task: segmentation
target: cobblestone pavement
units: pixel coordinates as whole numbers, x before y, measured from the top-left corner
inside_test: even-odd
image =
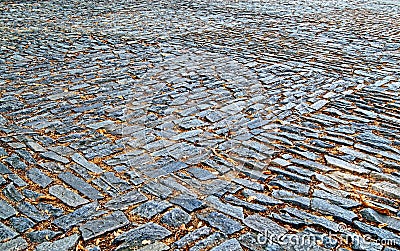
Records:
[[[400,2],[386,0],[288,1],[205,0],[159,1],[21,1],[0,1],[0,250],[188,250],[193,251],[258,250],[400,250],[400,231],[400,79]]]

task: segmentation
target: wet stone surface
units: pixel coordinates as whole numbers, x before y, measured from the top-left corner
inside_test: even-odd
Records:
[[[274,1],[221,0],[217,1],[57,1],[0,1],[0,246],[2,250],[198,250],[400,250],[400,205],[400,88],[399,35],[400,5],[394,0]],[[335,233],[332,239],[323,238],[307,245],[272,242],[263,243],[256,238],[267,232],[299,238]],[[341,235],[356,236],[358,240],[345,244]]]

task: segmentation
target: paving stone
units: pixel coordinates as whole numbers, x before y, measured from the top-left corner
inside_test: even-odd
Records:
[[[187,168],[189,169],[185,169],[196,178],[200,180],[207,180],[216,178],[216,175],[215,175],[209,171],[204,169],[198,168]]]
[[[248,200],[253,201],[253,200],[259,203],[264,205],[271,206],[282,204],[283,204],[283,202],[279,200],[277,200],[271,197],[261,193],[254,192],[253,190],[245,189],[242,192],[242,193]]]
[[[27,144],[25,145],[29,146],[27,147],[36,152],[46,152],[47,150],[42,146],[38,143],[33,141],[29,141],[25,143]]]
[[[82,179],[74,175],[70,172],[66,172],[58,175],[59,178],[63,181],[89,198],[95,200],[101,199],[104,197],[103,196],[99,191],[92,187],[92,186]]]
[[[144,202],[148,200],[146,196],[136,190],[132,190],[132,191],[114,198],[106,203],[104,206],[109,209],[114,210],[120,210],[128,208],[129,206]]]
[[[399,199],[400,197],[400,189],[397,185],[387,182],[383,182],[379,183],[376,183],[372,185],[372,189],[385,195],[390,197],[394,199]]]
[[[71,213],[60,217],[54,220],[53,224],[60,228],[64,230],[67,230],[78,224],[91,219],[98,216],[102,215],[106,213],[106,211],[102,210],[99,208],[99,204],[96,202],[94,202],[89,204],[81,206],[81,207],[75,210]]]
[[[68,206],[77,207],[84,204],[89,203],[89,201],[83,198],[79,195],[61,185],[54,185],[49,188],[49,193],[59,199]]]
[[[17,202],[19,202],[23,200],[24,198],[24,196],[17,190],[13,184],[14,183],[11,183],[5,187],[3,191],[3,193],[6,197],[12,201]]]
[[[330,203],[325,200],[316,198],[312,198],[314,199],[311,199],[311,209],[320,212],[324,214],[332,215],[333,217],[346,223],[351,223],[353,220],[358,218],[356,214],[353,212],[349,210],[344,209],[340,207]]]
[[[168,208],[172,206],[173,205],[169,203],[166,201],[162,201],[152,200],[144,203],[140,205],[131,211],[132,214],[137,214],[142,217],[149,219],[153,218],[156,215],[163,212],[164,211]]]
[[[0,217],[3,221],[4,220],[8,218],[17,214],[17,212],[14,207],[9,204],[5,201],[4,200],[0,200]]]
[[[189,212],[192,212],[196,210],[204,207],[204,202],[194,197],[187,195],[178,195],[178,196],[171,198],[170,201],[172,203],[180,206],[184,209]]]
[[[400,229],[400,220],[396,219],[392,217],[381,214],[370,208],[365,208],[360,211],[360,213],[364,219],[381,224],[385,224],[386,226],[385,228],[397,231]]]
[[[165,199],[172,194],[172,191],[167,187],[161,184],[151,181],[142,187],[142,190],[145,192],[152,194],[161,198],[161,199]]]
[[[211,249],[210,251],[240,251],[244,250],[242,249],[240,244],[237,239],[231,239],[229,240],[224,242],[218,246]]]
[[[36,246],[36,247],[35,251],[44,251],[51,250],[68,251],[73,250],[78,242],[79,237],[78,233],[70,236],[57,240],[53,242],[44,242]]]
[[[226,235],[222,233],[218,232],[212,234],[206,238],[198,242],[188,250],[191,251],[197,251],[204,250],[205,248],[213,246],[225,239],[226,239]]]
[[[113,243],[116,244],[123,243],[115,249],[117,250],[124,250],[135,247],[144,245],[142,243],[144,240],[151,241],[161,240],[171,235],[171,232],[163,227],[151,222],[145,224],[133,229],[123,233],[114,239]]]
[[[254,230],[263,234],[268,232],[271,233],[279,235],[288,233],[287,232],[287,230],[273,221],[267,218],[263,217],[258,214],[254,214],[247,217],[243,221],[245,225]]]
[[[51,160],[65,164],[69,163],[70,161],[66,158],[61,156],[54,152],[50,151],[42,153],[39,155],[45,159],[50,160]]]
[[[364,168],[339,159],[337,158],[326,155],[325,154],[325,158],[327,162],[327,163],[332,165],[349,171],[354,172],[361,174],[366,174],[370,172],[370,171]]]
[[[27,236],[31,242],[35,242],[40,243],[54,239],[57,236],[62,234],[63,233],[59,231],[57,232],[51,230],[45,229],[46,230],[42,230],[30,232],[27,235]]]
[[[208,196],[205,200],[213,207],[219,211],[229,215],[235,218],[240,219],[244,219],[244,217],[243,208],[224,203],[216,197],[214,196]]]
[[[251,181],[246,179],[245,179],[236,178],[231,180],[236,183],[244,186],[253,190],[259,191],[263,191],[264,190],[264,186],[261,184],[254,182]]]
[[[198,215],[198,218],[207,222],[213,227],[214,227],[226,234],[232,234],[243,229],[243,226],[238,222],[229,218],[223,214],[216,212],[212,212],[206,215]]]
[[[211,228],[204,226],[202,227],[191,232],[190,232],[175,242],[174,241],[173,246],[180,249],[190,244],[199,239],[209,235],[211,232]]]
[[[11,156],[4,159],[4,162],[8,163],[9,165],[15,169],[20,169],[25,170],[27,167],[27,165],[23,162],[21,160],[16,154],[12,154]]]
[[[140,251],[162,251],[171,249],[165,244],[161,242],[156,241],[156,242],[145,246],[137,250]]]
[[[81,233],[84,240],[86,241],[94,238],[103,234],[123,227],[129,224],[130,222],[123,212],[119,211],[116,211],[109,215],[108,215],[96,220],[89,221],[80,227],[79,229]]]
[[[58,217],[62,215],[63,215],[64,210],[61,209],[50,204],[48,204],[40,202],[40,203],[37,204],[38,209],[39,209],[46,212],[46,213],[52,215],[50,216]]]
[[[267,208],[263,206],[245,201],[238,198],[232,195],[228,195],[226,196],[225,196],[224,200],[234,205],[243,207],[254,211],[263,212],[267,210]]]
[[[180,208],[174,208],[168,212],[161,218],[161,222],[170,226],[174,227],[178,227],[184,224],[186,224],[190,222],[191,218],[191,216]]]
[[[12,239],[8,241],[1,243],[0,244],[0,248],[3,250],[22,251],[27,249],[28,248],[28,244],[25,239],[21,238],[23,237],[17,237],[19,238]]]
[[[33,168],[29,170],[28,170],[27,174],[29,178],[30,179],[34,182],[39,185],[43,188],[47,187],[52,181],[53,180],[37,168]]]
[[[41,222],[46,220],[49,219],[49,216],[45,214],[46,213],[40,211],[33,205],[28,202],[23,201],[18,204],[17,207],[20,212],[24,214],[31,219],[36,222]]]
[[[22,217],[13,217],[11,218],[10,219],[10,225],[13,226],[11,227],[17,231],[17,232],[22,233],[33,227],[35,224],[33,221],[28,218]]]
[[[306,197],[303,197],[288,191],[284,190],[274,190],[271,195],[275,198],[281,201],[290,203],[301,207],[306,209],[310,207],[311,203],[310,199]]]
[[[77,153],[76,153],[71,156],[71,158],[72,160],[83,167],[87,169],[87,170],[97,174],[102,173],[103,171],[100,167],[93,163],[88,161],[81,155]]]
[[[18,233],[11,229],[11,228],[0,222],[0,241],[2,241],[2,242],[13,238],[17,236],[18,234]]]

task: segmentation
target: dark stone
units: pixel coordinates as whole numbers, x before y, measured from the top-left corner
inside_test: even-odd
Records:
[[[170,201],[172,203],[180,206],[189,212],[193,212],[195,210],[203,207],[204,205],[202,201],[188,195],[178,195],[177,197],[173,197]]]
[[[66,158],[61,156],[54,152],[50,151],[42,153],[39,155],[45,159],[50,160],[51,160],[65,164],[69,163],[70,161]]]
[[[0,243],[0,250],[9,251],[23,251],[27,249],[28,248],[28,244],[25,239],[21,238],[23,237],[17,237],[19,238],[12,239],[6,242]]]
[[[61,209],[50,204],[48,204],[40,202],[40,203],[37,204],[38,209],[39,209],[46,212],[48,214],[55,217],[59,217],[63,215],[64,211],[64,210]]]
[[[150,241],[161,240],[173,234],[167,229],[152,222],[150,222],[133,229],[123,233],[114,239],[113,244],[117,244],[122,243],[119,247],[116,248],[116,251],[123,250],[127,250],[134,247],[141,246],[143,241],[146,240]]]
[[[205,226],[190,232],[175,242],[174,241],[173,246],[180,249],[194,242],[195,241],[208,235],[211,233],[211,228]]]
[[[39,185],[43,188],[47,187],[52,181],[53,180],[37,168],[33,168],[29,170],[28,170],[27,174],[29,178],[30,179],[35,183]]]
[[[228,195],[223,199],[228,202],[235,205],[240,206],[241,206],[250,210],[256,211],[258,212],[262,212],[266,211],[267,208],[263,206],[245,201],[238,198],[232,195]]]
[[[130,222],[123,212],[119,211],[116,211],[111,214],[96,220],[90,221],[89,221],[80,227],[79,230],[81,231],[83,239],[86,241],[92,239],[101,235],[105,233],[110,232],[123,227],[129,224]]]
[[[191,251],[199,251],[204,250],[208,247],[213,246],[225,239],[226,239],[227,236],[224,234],[220,232],[217,232],[212,234],[206,238],[198,242],[188,250]]]
[[[19,202],[23,200],[24,198],[24,196],[17,190],[13,184],[14,183],[11,183],[5,187],[3,191],[3,194],[9,199],[15,202]]]
[[[100,210],[99,205],[96,201],[92,203],[88,204],[81,207],[77,209],[71,213],[67,215],[62,216],[58,218],[53,221],[53,224],[60,228],[64,230],[68,230],[74,226],[80,223],[91,219],[98,216],[102,215],[106,213],[106,211]]]
[[[46,229],[44,230],[29,232],[27,235],[27,236],[31,242],[35,242],[40,243],[47,241],[49,241],[53,239],[57,236],[63,233],[61,232],[57,232],[50,230]]]
[[[35,224],[33,221],[28,218],[22,217],[13,217],[10,219],[10,223],[11,225],[17,232],[22,233],[33,227]]]
[[[130,212],[136,214],[137,214],[142,217],[149,219],[153,218],[156,215],[163,212],[164,211],[168,208],[172,206],[172,204],[171,204],[166,201],[158,201],[152,200],[142,204]]]
[[[89,203],[89,201],[83,198],[79,195],[73,192],[72,190],[68,189],[61,185],[55,185],[49,188],[49,193],[54,196],[61,200],[64,203],[69,206],[73,207],[77,207],[84,204]]]
[[[85,168],[89,171],[93,172],[97,174],[102,173],[103,171],[100,167],[95,164],[88,161],[81,155],[77,153],[76,153],[71,156],[71,157],[73,161]]]
[[[122,210],[127,208],[132,205],[140,203],[148,200],[146,196],[136,190],[133,190],[123,195],[116,197],[113,199],[107,202],[104,206],[109,209],[116,210]]]
[[[369,234],[371,236],[380,240],[391,241],[393,241],[396,247],[400,247],[400,237],[397,235],[387,230],[369,225],[365,223],[358,221],[354,221],[354,223],[353,223],[361,232],[365,234]]]
[[[92,186],[82,179],[74,175],[70,172],[66,172],[58,175],[58,177],[73,188],[77,190],[88,197],[89,198],[95,200],[102,199],[103,197],[99,191],[92,187]]]
[[[47,251],[51,250],[64,251],[68,251],[73,250],[77,243],[79,238],[79,234],[75,234],[70,236],[57,240],[53,242],[44,242],[36,246],[36,247],[35,251]]]
[[[223,214],[216,212],[212,212],[206,215],[198,215],[198,218],[207,222],[213,227],[217,228],[218,229],[226,234],[232,234],[243,229],[243,226],[238,222],[229,218]]]
[[[9,204],[5,201],[4,200],[0,200],[0,219],[4,220],[8,218],[17,214],[17,212],[14,207]]]
[[[152,194],[161,198],[161,199],[165,199],[172,194],[172,191],[167,187],[159,183],[152,181],[142,187],[142,190],[145,192]]]
[[[242,249],[240,244],[237,239],[231,239],[224,242],[218,246],[211,249],[210,251],[241,251],[244,249]]]
[[[0,241],[2,242],[9,239],[16,237],[19,234],[13,230],[9,227],[0,222]]]
[[[184,224],[186,224],[191,220],[191,216],[187,213],[181,209],[177,208],[175,208],[165,214],[161,219],[161,222],[173,227],[178,227]]]

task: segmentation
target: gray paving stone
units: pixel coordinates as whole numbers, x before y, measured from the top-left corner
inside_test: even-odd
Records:
[[[92,187],[92,186],[82,179],[74,175],[70,172],[66,172],[58,175],[59,178],[63,181],[89,198],[95,200],[101,199],[104,197],[103,196],[99,191]]]
[[[392,217],[381,214],[370,208],[365,208],[360,211],[360,213],[364,219],[381,224],[386,224],[388,225],[384,228],[390,229],[394,231],[398,231],[400,228],[400,220],[396,219]]]
[[[17,212],[14,207],[9,204],[5,201],[4,200],[0,200],[0,217],[3,221],[4,220],[8,218],[17,214]]]
[[[18,237],[2,243],[0,243],[0,248],[3,250],[21,251],[26,250],[27,247],[28,249],[28,244],[26,240],[21,237]]]
[[[255,192],[252,190],[248,189],[244,189],[242,192],[242,193],[248,200],[253,201],[253,200],[259,203],[264,205],[271,206],[282,204],[283,204],[283,202],[279,200],[273,198],[264,194]]]
[[[161,198],[161,199],[165,199],[172,194],[172,190],[167,187],[161,184],[151,181],[142,187],[142,191],[152,194]]]
[[[191,218],[191,216],[180,208],[174,208],[168,212],[161,218],[161,222],[170,226],[174,227],[178,227],[184,224],[186,224],[190,222]]]
[[[75,210],[69,214],[62,216],[58,218],[53,221],[53,224],[60,228],[64,230],[67,230],[78,224],[91,219],[98,216],[102,215],[106,213],[106,211],[102,210],[99,208],[99,204],[96,202],[94,202],[89,204],[81,206],[81,207]]]
[[[76,153],[72,155],[71,158],[73,161],[85,168],[89,171],[93,172],[97,174],[102,173],[103,171],[100,167],[93,163],[88,161],[81,155],[77,153]]]
[[[21,160],[16,154],[12,154],[11,156],[4,159],[4,162],[8,163],[9,165],[15,169],[20,169],[25,170],[27,167],[27,165],[22,161]]]
[[[271,220],[267,218],[263,217],[258,214],[254,214],[247,217],[243,221],[245,225],[254,230],[263,234],[267,232],[277,234],[279,235],[288,233],[287,232],[287,230],[283,227]]]
[[[236,178],[231,180],[236,183],[251,189],[254,190],[258,191],[262,191],[264,190],[264,186],[262,184],[245,179]]]
[[[209,171],[204,169],[198,168],[187,168],[189,169],[185,169],[196,178],[200,180],[207,180],[216,178],[217,176]]]
[[[39,155],[45,159],[50,160],[51,160],[65,164],[69,163],[70,161],[66,158],[61,156],[54,152],[50,151],[42,153]]]
[[[78,233],[55,241],[53,242],[44,242],[36,246],[35,251],[46,251],[51,250],[68,251],[73,250],[77,244],[79,237]]]
[[[53,180],[37,168],[33,168],[29,170],[28,170],[27,174],[29,178],[30,179],[34,182],[39,185],[43,188],[47,187],[52,181]]]
[[[171,198],[170,201],[172,203],[178,205],[184,209],[189,212],[192,212],[205,206],[203,201],[189,195],[178,195],[178,196]]]
[[[86,241],[94,238],[103,234],[123,227],[129,224],[130,222],[123,212],[119,211],[116,211],[109,215],[108,215],[96,220],[89,221],[81,226],[79,228],[80,231],[84,240]]]
[[[203,237],[208,236],[211,232],[211,228],[207,227],[208,226],[204,226],[202,227],[191,232],[190,232],[175,242],[174,241],[173,246],[180,249],[186,246]]]
[[[108,201],[104,206],[108,209],[115,210],[120,210],[128,208],[129,206],[144,202],[148,200],[146,196],[136,190],[132,190],[132,191],[114,198],[113,199]]]
[[[153,218],[156,215],[163,212],[164,211],[173,205],[166,201],[162,201],[152,200],[144,203],[140,205],[131,211],[132,214],[137,214],[142,217],[149,219]]]
[[[235,206],[230,205],[223,202],[216,197],[214,196],[208,196],[205,200],[213,207],[217,210],[221,212],[229,215],[235,218],[240,219],[244,219],[244,217],[243,208]]]
[[[372,189],[376,191],[384,194],[394,199],[399,199],[400,197],[400,189],[397,185],[387,182],[379,182],[381,183],[376,183],[372,185]]]
[[[5,187],[3,191],[3,194],[10,200],[15,202],[19,202],[23,200],[24,198],[24,197],[16,188],[13,184],[14,183],[11,183]]]
[[[77,207],[81,205],[89,203],[89,201],[88,200],[83,198],[79,195],[73,192],[72,190],[68,189],[61,185],[54,185],[49,188],[49,193],[59,199],[68,206]]]
[[[316,198],[312,198],[314,199],[311,199],[311,209],[320,212],[324,214],[332,215],[335,218],[349,224],[355,219],[359,218],[358,217],[355,213],[349,210],[344,209],[340,207],[330,203],[325,200]]]
[[[10,218],[10,225],[13,226],[11,227],[17,231],[17,232],[22,233],[26,231],[35,225],[35,223],[31,220],[27,218],[23,217],[14,217]]]
[[[63,233],[59,231],[57,232],[51,230],[45,229],[46,230],[42,230],[30,232],[27,235],[27,236],[31,242],[35,242],[40,243],[47,241],[49,241],[53,239],[57,236],[62,234]]]
[[[171,235],[171,232],[166,229],[165,228],[154,223],[150,222],[128,231],[123,233],[114,239],[113,243],[116,244],[123,243],[115,249],[117,250],[126,250],[126,249],[140,246],[144,245],[141,243],[145,240],[152,241],[161,240]]]
[[[211,249],[210,251],[241,251],[244,249],[242,249],[240,244],[237,239],[231,239],[224,242],[218,246]]]
[[[171,249],[166,244],[157,241],[153,243],[145,246],[137,250],[140,251],[163,251]]]
[[[210,247],[216,245],[223,240],[226,239],[226,235],[222,233],[218,232],[212,234],[206,238],[198,242],[188,250],[191,251],[198,251],[203,250],[208,247]]]
[[[18,233],[11,229],[11,228],[0,222],[0,239],[2,242],[13,238],[17,236],[18,234]]]
[[[346,170],[351,172],[355,172],[361,174],[365,174],[370,173],[370,171],[360,166],[357,166],[348,162],[342,160],[337,158],[326,155],[325,154],[325,158],[327,162],[327,163],[332,165]]]
[[[212,212],[206,215],[198,215],[198,218],[207,222],[213,227],[214,227],[226,234],[232,234],[243,229],[243,226],[238,222],[229,218],[223,214],[216,212]]]

